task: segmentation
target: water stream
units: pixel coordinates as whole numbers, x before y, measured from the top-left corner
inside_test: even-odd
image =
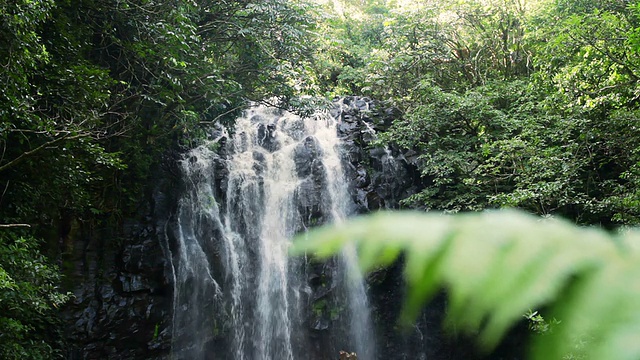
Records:
[[[218,138],[191,151],[181,163],[186,189],[179,205],[175,228],[177,245],[173,255],[175,282],[172,355],[177,359],[229,359],[268,360],[310,359],[310,331],[307,323],[309,310],[309,287],[304,276],[305,260],[288,257],[287,250],[292,237],[310,226],[328,222],[341,222],[348,216],[351,205],[341,161],[340,142],[336,133],[336,120],[327,114],[320,113],[305,119],[283,111],[261,106],[250,109],[237,121],[232,135],[222,132]],[[348,333],[345,350],[357,352],[359,360],[375,360],[375,348],[367,298],[362,276],[355,265],[355,249],[346,249],[337,264],[343,276],[340,280],[344,293]]]

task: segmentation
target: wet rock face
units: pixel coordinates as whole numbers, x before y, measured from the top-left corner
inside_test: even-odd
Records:
[[[303,178],[311,176],[315,178],[321,178],[324,172],[321,158],[322,154],[322,150],[319,146],[318,141],[312,136],[308,136],[303,142],[297,146],[294,152],[294,160],[298,177]]]
[[[365,97],[348,96],[337,101],[336,107],[331,114],[339,120],[338,133],[344,144],[343,162],[345,169],[346,177],[349,182],[349,191],[356,206],[355,213],[365,213],[381,209],[393,209],[399,207],[399,201],[417,192],[420,185],[420,175],[412,158],[408,157],[408,152],[392,147],[374,146],[378,134],[387,130],[395,119],[399,117],[398,110],[391,108],[384,108],[380,103]]]
[[[65,307],[61,315],[66,324],[66,358],[71,360],[92,359],[167,359],[171,342],[171,322],[172,281],[169,258],[165,247],[164,226],[174,201],[168,189],[172,188],[170,173],[160,171],[147,200],[138,218],[123,221],[120,228],[108,223],[100,227],[84,229],[72,238],[63,239],[67,253],[62,257],[66,271],[66,288],[73,293],[72,300]]]
[[[274,151],[278,150],[279,146],[275,138],[275,131],[276,129],[275,124],[263,125],[265,124],[260,124],[258,128],[258,141],[261,146],[270,152],[274,152]]]
[[[296,194],[299,212],[305,227],[311,227],[319,224],[324,223],[326,209],[322,208],[322,197],[326,195],[326,176],[324,167],[322,163],[322,151],[316,138],[309,136],[294,149],[294,159],[297,176],[302,179],[299,188]],[[305,229],[299,229],[300,232]]]
[[[131,359],[136,360],[169,359],[172,330],[173,279],[170,255],[176,244],[171,231],[167,231],[167,223],[175,212],[181,185],[175,167],[176,156],[167,159],[165,166],[155,174],[149,186],[147,199],[136,218],[124,221],[119,229],[109,225],[83,231],[79,236],[68,240],[69,255],[64,260],[69,273],[68,288],[76,295],[62,313],[67,325],[68,359]],[[398,149],[372,146],[378,133],[385,131],[400,114],[368,98],[346,97],[337,101],[332,114],[339,122],[337,132],[343,143],[342,161],[355,213],[366,213],[375,210],[400,207],[398,201],[419,190],[419,175],[413,163],[412,154]],[[438,328],[429,316],[416,329],[421,330],[407,336],[401,335],[395,329],[395,317],[401,305],[401,271],[377,272],[368,282],[378,341],[378,359],[419,359],[422,354],[432,360],[440,359],[426,350],[426,345],[438,350],[433,329],[429,334],[423,331],[427,325],[432,329]],[[342,344],[345,336],[338,324],[345,322],[336,284],[340,265],[331,262],[310,264],[306,270],[310,304],[306,321],[314,339],[310,354],[337,354]],[[326,176],[321,162],[322,152],[315,137],[308,137],[295,150],[295,170],[303,180],[298,194],[301,214],[306,228],[324,223],[327,210],[322,208]],[[228,178],[226,138],[222,137],[216,150],[221,158],[215,160],[215,195],[223,200],[227,190]],[[273,135],[275,128],[264,126],[258,129],[261,146],[268,151],[275,151],[280,146]],[[207,345],[213,354],[224,354],[226,329],[220,324],[220,336]],[[212,264],[221,261],[212,257]],[[430,343],[420,338],[432,339]]]

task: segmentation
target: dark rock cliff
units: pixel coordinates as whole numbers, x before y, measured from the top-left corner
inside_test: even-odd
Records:
[[[62,239],[67,253],[65,260],[68,275],[68,286],[75,296],[63,312],[69,344],[67,359],[168,359],[171,345],[173,280],[171,261],[167,256],[176,244],[171,234],[171,222],[182,186],[176,167],[177,155],[164,160],[153,175],[138,217],[120,222],[120,227],[101,226],[84,229]],[[360,214],[382,209],[398,209],[400,200],[420,190],[421,179],[409,152],[375,146],[376,133],[385,131],[398,116],[398,112],[368,98],[346,97],[337,101],[331,114],[339,120],[338,133],[344,144],[343,163],[353,204],[352,213]],[[436,300],[424,311],[413,328],[401,330],[396,323],[401,308],[403,287],[401,265],[374,272],[367,278],[377,343],[377,358],[382,359],[473,359],[473,352],[466,341],[446,339],[441,329],[445,301],[443,297]],[[306,271],[310,302],[306,323],[310,330],[313,358],[324,358],[341,350],[341,338],[344,333],[339,303],[340,291],[335,281],[337,265],[332,261],[308,265]],[[323,223],[323,210],[319,206],[318,197],[322,197],[321,170],[313,159],[317,157],[317,146],[311,138],[296,149],[297,172],[313,175],[300,194],[300,213],[305,215],[305,227]],[[223,196],[226,184],[224,163],[220,162],[216,186],[218,195]],[[223,328],[208,346],[215,352],[217,347],[225,347],[225,332]],[[269,141],[271,129],[266,127],[262,130],[265,149],[275,145]],[[218,151],[225,158],[224,138]],[[211,359],[224,359],[224,349]]]
[[[165,229],[168,219],[176,204],[177,177],[172,158],[166,158],[151,177],[150,185],[138,209],[138,216],[114,222],[100,221],[80,226],[78,230],[65,235],[60,239],[63,246],[63,262],[66,274],[65,286],[74,296],[62,311],[67,338],[66,358],[71,360],[94,359],[163,359],[168,357],[171,339],[171,315],[172,289],[169,259],[165,256],[167,243]]]

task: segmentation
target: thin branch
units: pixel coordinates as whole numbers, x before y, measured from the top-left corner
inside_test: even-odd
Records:
[[[236,107],[229,110],[219,115],[212,120],[210,121],[201,121],[200,124],[212,124],[214,123],[221,118],[226,115],[240,109],[244,107],[246,105],[242,105],[237,107]]]
[[[30,228],[32,226],[28,224],[0,224],[0,228],[4,228],[21,227],[26,227]]]
[[[0,205],[1,207],[2,203],[4,196],[6,193],[8,189],[10,182],[9,180],[8,180],[5,187],[3,192],[1,196],[0,194]]]
[[[0,140],[1,141],[3,146],[2,155],[0,157],[0,161],[1,163],[4,158],[6,151],[7,147],[6,145],[6,141],[4,140]]]
[[[87,134],[80,134],[72,136],[65,135],[59,138],[46,142],[32,150],[24,152],[19,156],[11,161],[1,166],[0,167],[0,172],[8,169],[18,164],[23,161],[27,158],[37,153],[46,148],[57,144],[63,141],[68,140],[72,140],[88,136]]]
[[[613,62],[621,66],[627,73],[630,76],[635,80],[639,80],[639,77],[627,63],[617,57],[613,54],[605,47],[601,48],[592,40],[588,38],[579,38],[570,33],[567,35],[573,40],[580,43],[592,46],[595,50],[606,57]]]

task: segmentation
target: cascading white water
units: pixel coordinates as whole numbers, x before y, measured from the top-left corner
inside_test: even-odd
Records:
[[[177,247],[175,254],[174,337],[173,356],[180,359],[207,359],[208,345],[220,331],[226,331],[232,359],[280,360],[308,358],[305,340],[303,293],[307,286],[301,277],[303,264],[287,255],[290,239],[312,222],[340,222],[348,215],[350,200],[340,158],[340,144],[336,132],[336,120],[324,112],[304,119],[289,113],[263,106],[252,108],[236,121],[233,135],[226,145],[219,139],[191,151],[181,163],[187,189],[180,203],[176,229]],[[355,263],[355,249],[347,249],[342,257],[345,290],[348,303],[351,351],[356,351],[360,360],[373,360],[375,356],[371,323],[364,283]],[[216,324],[216,312],[225,314],[228,323]],[[221,146],[228,151],[213,151]]]
[[[350,334],[359,359],[371,360],[375,359],[375,342],[373,336],[372,325],[366,291],[362,273],[357,265],[357,253],[355,247],[347,246],[342,253],[342,261],[345,272],[346,285],[350,314]],[[350,197],[348,194],[341,162],[337,149],[337,137],[335,133],[335,125],[326,128],[333,130],[325,132],[326,139],[323,143],[327,145],[333,144],[332,149],[335,151],[324,151],[323,162],[327,170],[327,186],[331,199],[331,220],[335,223],[341,222],[347,217]]]

